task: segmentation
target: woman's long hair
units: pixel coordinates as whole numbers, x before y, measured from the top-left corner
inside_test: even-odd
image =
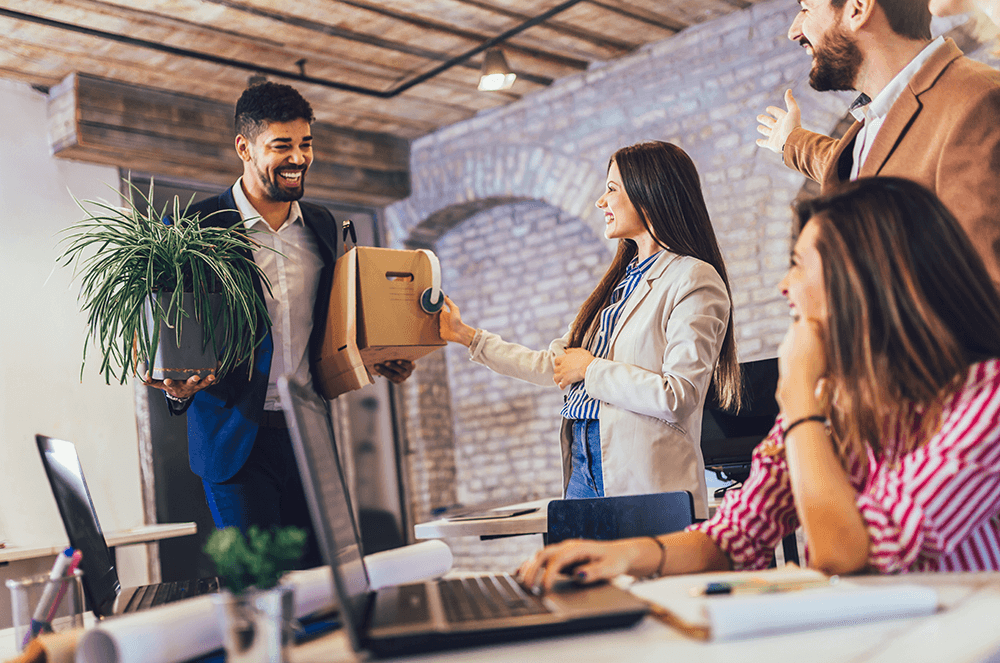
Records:
[[[699,259],[713,266],[725,284],[730,300],[730,314],[720,355],[713,377],[718,401],[723,408],[735,410],[739,408],[742,390],[742,380],[737,357],[733,325],[732,297],[727,272],[705,204],[696,167],[688,155],[677,146],[660,141],[641,142],[620,149],[610,158],[608,168],[613,163],[618,165],[626,195],[638,211],[643,224],[658,244],[674,253]],[[612,292],[623,277],[629,263],[636,256],[637,246],[632,240],[619,240],[617,254],[596,288],[582,306],[573,324],[569,347],[582,347],[595,325],[601,311],[609,305]]]
[[[900,411],[911,411],[919,419],[922,435],[900,453],[905,453],[925,442],[938,424],[944,398],[960,386],[971,363],[1000,355],[1000,299],[986,267],[957,221],[934,194],[914,182],[897,178],[866,178],[846,185],[831,194],[797,204],[796,213],[799,231],[807,223],[817,223],[816,247],[821,258],[828,317],[824,331],[828,372],[835,396],[830,419],[843,461],[864,457],[864,444],[878,451],[886,417]],[[924,406],[904,410],[907,404]]]

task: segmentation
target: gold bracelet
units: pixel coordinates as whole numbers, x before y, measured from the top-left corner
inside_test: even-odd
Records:
[[[661,577],[662,573],[662,569],[666,558],[667,547],[659,538],[652,536],[647,538],[651,538],[660,548],[660,557],[656,572],[646,577],[653,579]]]

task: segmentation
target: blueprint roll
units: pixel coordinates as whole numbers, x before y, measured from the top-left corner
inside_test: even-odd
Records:
[[[222,637],[211,596],[202,596],[102,621],[93,628],[82,632],[77,643],[76,663],[179,663],[222,648]],[[451,569],[452,555],[447,545],[440,541],[429,541],[364,557],[373,589],[395,584],[439,577]],[[319,567],[314,569],[291,572],[285,576],[282,583],[295,585],[295,614],[297,618],[337,607],[330,567]]]
[[[453,562],[453,557],[449,547],[441,540],[429,540],[420,543],[364,556],[371,590],[375,590],[405,583],[440,577],[450,570]]]

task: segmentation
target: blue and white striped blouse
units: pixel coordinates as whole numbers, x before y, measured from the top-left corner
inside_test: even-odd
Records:
[[[627,267],[624,277],[612,292],[611,303],[601,312],[598,332],[590,344],[591,353],[598,358],[607,358],[612,333],[617,324],[625,304],[651,266],[662,251],[660,251],[640,262],[636,256]],[[600,405],[599,401],[589,396],[585,388],[585,382],[582,380],[571,385],[561,415],[567,419],[597,419]]]

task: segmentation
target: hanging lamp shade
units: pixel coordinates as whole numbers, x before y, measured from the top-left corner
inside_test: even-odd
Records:
[[[485,53],[478,90],[483,91],[496,91],[509,89],[517,76],[511,72],[502,51],[498,48],[491,48]]]

